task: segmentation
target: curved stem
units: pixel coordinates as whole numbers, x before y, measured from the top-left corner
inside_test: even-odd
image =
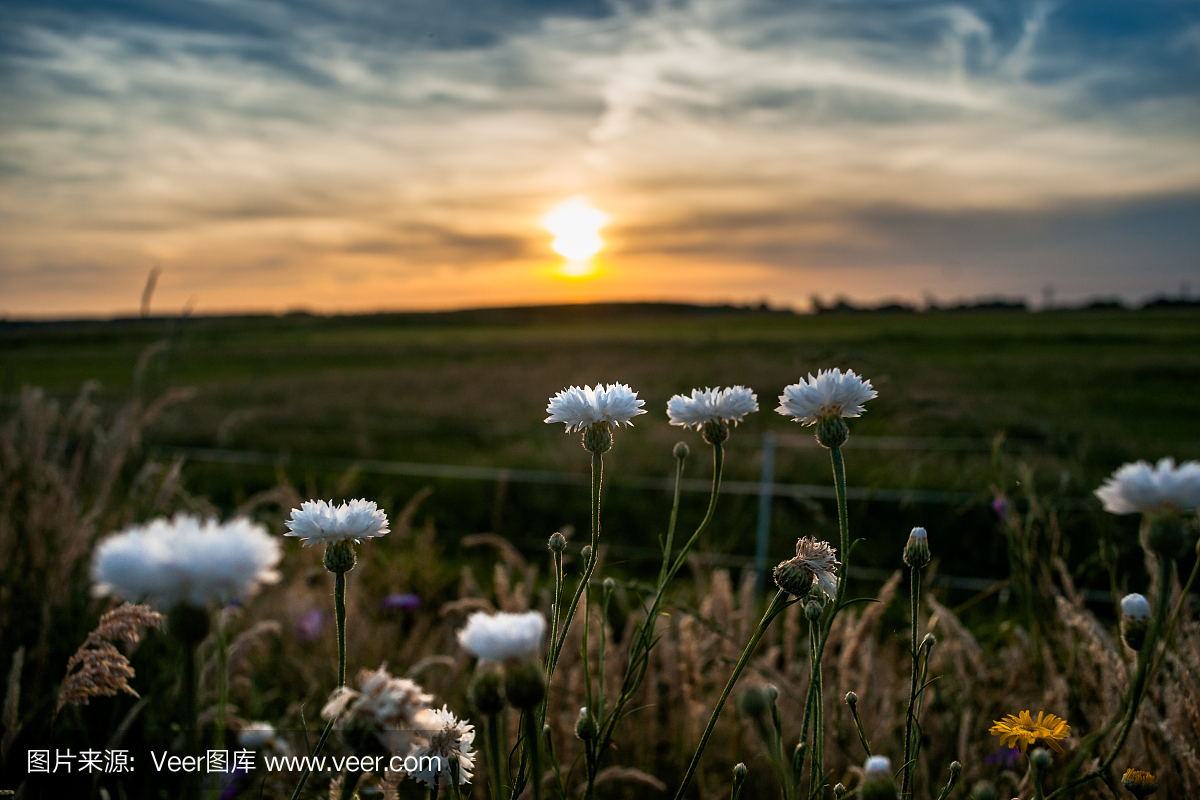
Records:
[[[687,770],[683,780],[675,795],[675,800],[680,800],[688,786],[725,703],[733,688],[761,639],[774,617],[789,605],[789,595],[780,589],[772,600],[743,653],[736,665],[732,674],[716,705]]]
[[[557,638],[552,644],[547,659],[547,681],[551,679],[571,623],[585,588],[590,580],[598,557],[599,521],[599,509],[603,470],[602,455],[593,452],[592,457],[591,503],[592,511],[591,538],[591,553],[579,585],[576,590],[563,621],[563,626]]]

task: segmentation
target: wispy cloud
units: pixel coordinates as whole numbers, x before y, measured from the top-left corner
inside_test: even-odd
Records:
[[[305,4],[216,2],[81,11],[24,7],[7,22],[0,132],[0,287],[8,313],[83,310],[97,291],[56,271],[79,265],[111,290],[104,310],[131,305],[149,264],[164,265],[163,293],[200,293],[209,306],[341,308],[465,303],[456,276],[471,272],[475,297],[498,285],[507,302],[523,268],[530,298],[554,296],[537,275],[550,256],[537,220],[548,206],[583,192],[613,215],[611,261],[633,260],[650,270],[681,254],[748,275],[790,268],[820,274],[834,265],[874,270],[893,294],[912,281],[907,269],[934,269],[949,256],[923,239],[930,227],[971,218],[1016,232],[1060,266],[1062,283],[1086,286],[1091,252],[1066,223],[1055,239],[1052,220],[1101,219],[1126,234],[1114,251],[1133,252],[1146,244],[1137,231],[1145,209],[1200,194],[1200,105],[1198,13],[1182,5],[1145,10],[1134,25],[1052,4],[828,2],[795,5],[727,0],[633,3],[414,3],[386,13],[377,5],[312,0]],[[1196,233],[1170,227],[1145,256],[1163,282],[1197,267],[1179,254],[1196,245]],[[999,234],[975,247],[959,240],[952,260],[993,264],[975,283],[1005,291],[1003,260],[1015,251]],[[1094,291],[1133,291],[1137,276],[1095,275]],[[660,281],[630,291],[670,291]],[[890,251],[891,268],[873,253]]]

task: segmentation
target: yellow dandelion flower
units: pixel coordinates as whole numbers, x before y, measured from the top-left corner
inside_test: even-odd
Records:
[[[1142,798],[1157,791],[1158,786],[1156,778],[1153,774],[1148,772],[1129,768],[1124,774],[1122,781],[1124,787],[1138,798]]]
[[[1059,753],[1065,752],[1058,740],[1067,738],[1070,734],[1070,726],[1062,719],[1053,714],[1039,711],[1036,721],[1032,718],[1030,711],[1026,710],[1017,715],[1009,715],[999,721],[995,721],[989,732],[993,735],[1000,736],[1003,744],[1008,747],[1018,747],[1022,753],[1040,740]]]

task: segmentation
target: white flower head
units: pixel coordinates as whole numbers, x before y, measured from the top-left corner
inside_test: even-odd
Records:
[[[877,396],[869,380],[864,380],[850,369],[843,374],[839,368],[819,370],[815,378],[811,373],[798,383],[787,386],[779,397],[780,403],[776,410],[779,414],[792,417],[803,425],[813,425],[822,418],[859,417],[865,410],[863,404]]]
[[[488,614],[480,611],[470,615],[465,626],[457,634],[460,645],[483,662],[503,662],[511,659],[522,660],[536,657],[540,654],[546,630],[546,620],[540,612],[532,611],[521,614],[507,613]]]
[[[408,773],[412,778],[423,782],[431,789],[440,781],[444,784],[449,784],[451,780],[450,755],[457,755],[459,763],[458,784],[470,784],[474,767],[473,741],[475,736],[474,726],[464,720],[460,720],[444,706],[440,710],[432,709],[421,712],[416,721],[423,735],[412,747],[408,755],[416,758],[419,765],[425,768]]]
[[[890,760],[887,756],[877,755],[873,755],[868,758],[863,768],[865,777],[878,779],[885,778],[889,780],[893,780],[893,775]]]
[[[1154,468],[1146,461],[1127,463],[1114,472],[1094,494],[1101,500],[1105,510],[1114,514],[1169,512],[1177,513],[1196,509],[1200,504],[1200,462],[1188,461],[1176,467],[1173,458],[1167,457],[1158,461]]]
[[[1131,593],[1122,598],[1120,602],[1120,609],[1123,616],[1131,620],[1138,621],[1149,621],[1151,614],[1150,606],[1147,600],[1143,595],[1135,593]]]
[[[254,750],[268,749],[281,756],[287,756],[291,754],[290,748],[286,742],[278,736],[277,731],[271,723],[264,721],[246,722],[238,733],[237,739],[240,747]]]
[[[93,592],[96,596],[115,595],[130,601],[146,599],[160,608],[168,609],[185,602],[202,609],[211,602],[219,604],[252,595],[260,585],[278,582],[280,575],[275,569],[281,557],[279,542],[264,526],[244,518],[236,518],[225,523],[180,513],[170,519],[162,517],[143,525],[134,525],[101,541],[96,548],[92,565]]]
[[[742,421],[747,414],[758,411],[758,404],[756,394],[742,385],[722,388],[693,389],[690,397],[682,395],[675,395],[668,401],[667,411],[670,424],[700,430],[704,427],[705,423],[720,421],[736,424]]]
[[[411,679],[394,677],[388,673],[385,664],[375,671],[361,670],[357,679],[360,689],[357,691],[346,686],[339,687],[332,692],[321,712],[322,718],[335,721],[334,728],[341,730],[348,726],[372,731],[380,742],[393,754],[406,754],[414,743],[420,726],[421,714],[428,709],[433,697]]]
[[[548,423],[565,423],[567,433],[583,431],[599,423],[606,423],[613,426],[630,425],[633,417],[645,413],[643,401],[626,384],[612,384],[602,385],[598,383],[595,387],[585,386],[581,388],[573,386],[559,392],[550,399],[547,408],[549,415],[544,421]]]
[[[292,516],[285,524],[290,530],[285,536],[301,537],[301,544],[305,546],[343,541],[358,543],[365,539],[386,535],[390,531],[386,514],[378,508],[375,502],[362,499],[355,499],[335,507],[323,500],[311,500],[303,502],[300,509],[292,509]]]
[[[839,565],[834,548],[824,541],[809,537],[803,537],[797,540],[795,557],[778,565],[774,571],[775,582],[784,590],[797,597],[806,595],[814,585],[831,600],[836,595],[837,587],[836,571]]]

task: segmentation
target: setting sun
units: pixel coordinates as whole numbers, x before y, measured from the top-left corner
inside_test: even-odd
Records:
[[[591,206],[585,197],[575,197],[562,202],[549,212],[542,220],[543,225],[555,237],[551,245],[553,250],[573,262],[585,262],[601,250],[604,243],[598,232],[609,220],[607,215]]]

